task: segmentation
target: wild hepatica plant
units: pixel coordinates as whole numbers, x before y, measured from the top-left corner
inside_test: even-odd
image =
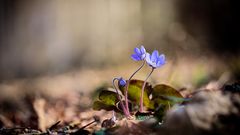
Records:
[[[134,49],[134,54],[131,55],[131,58],[135,61],[141,61],[142,63],[138,69],[130,76],[128,80],[125,80],[121,77],[113,79],[113,85],[114,91],[108,90],[110,89],[102,90],[99,94],[99,98],[95,101],[93,105],[93,109],[98,110],[105,109],[103,110],[112,111],[124,114],[126,118],[133,118],[134,114],[137,117],[143,114],[151,115],[157,118],[161,122],[166,111],[175,104],[183,102],[185,100],[179,92],[170,86],[163,84],[158,84],[153,86],[147,81],[155,69],[162,67],[166,62],[164,54],[160,54],[156,49],[150,55],[143,46],[140,47]],[[146,63],[151,70],[144,81],[135,79],[132,79],[135,74],[143,68]]]

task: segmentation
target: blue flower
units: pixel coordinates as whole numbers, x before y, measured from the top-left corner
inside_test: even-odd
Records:
[[[118,79],[120,87],[121,86],[125,86],[126,84],[126,79],[125,81],[122,77]]]
[[[150,66],[154,68],[157,68],[163,66],[165,63],[165,55],[163,54],[159,55],[158,51],[156,50],[154,50],[151,55],[148,53],[146,55],[146,61],[148,64]]]
[[[135,53],[131,55],[131,58],[135,61],[140,61],[145,59],[146,55],[146,51],[144,47],[142,46],[139,48],[136,47],[134,50]]]

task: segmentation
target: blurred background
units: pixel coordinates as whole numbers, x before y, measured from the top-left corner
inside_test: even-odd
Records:
[[[167,64],[156,70],[149,80],[152,84],[163,83],[170,85],[178,90],[192,92],[200,88],[219,89],[224,83],[238,81],[240,77],[240,67],[239,54],[240,50],[239,41],[240,30],[239,25],[239,5],[237,0],[124,0],[0,0],[0,127],[6,126],[11,127],[17,124],[38,128],[43,130],[59,120],[66,122],[85,119],[92,120],[92,116],[99,112],[82,112],[87,108],[91,108],[95,91],[99,90],[105,86],[110,86],[113,78],[122,76],[126,79],[140,66],[140,62],[135,62],[130,58],[134,48],[143,44],[149,53],[155,49],[166,55]],[[146,65],[134,78],[144,80],[150,69]],[[101,113],[100,117],[107,113]],[[82,121],[82,125],[87,124]]]
[[[233,78],[239,78],[239,34],[239,12],[238,4],[233,0],[202,0],[200,1],[188,0],[90,0],[18,0],[0,0],[0,73],[1,91],[9,91],[9,89],[41,89],[45,90],[60,89],[76,89],[82,91],[83,89],[90,90],[105,82],[109,83],[113,77],[118,76],[129,77],[132,72],[137,68],[140,63],[134,62],[130,59],[133,48],[142,45],[150,52],[156,49],[165,54],[167,58],[167,64],[162,69],[158,69],[152,78],[153,82],[169,83],[177,87],[198,86],[206,83],[212,79],[218,80],[223,75]],[[149,71],[146,67],[137,77],[142,80]],[[10,87],[16,83],[17,87]]]

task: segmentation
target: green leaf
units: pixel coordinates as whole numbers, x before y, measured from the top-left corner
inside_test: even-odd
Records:
[[[157,103],[167,104],[165,103],[169,104],[168,102],[170,102],[170,104],[174,103],[179,103],[183,101],[184,101],[184,99],[182,95],[175,89],[170,86],[163,84],[158,84],[160,85],[156,85],[153,89],[152,96],[152,100],[158,101]]]
[[[132,102],[139,103],[141,94],[141,92],[144,81],[140,80],[131,80],[129,85],[128,94],[128,99],[132,101]],[[152,90],[152,86],[148,83],[147,82],[144,90],[143,99],[143,105],[144,103],[145,107],[147,107],[152,109],[153,108],[153,104],[150,103],[150,101],[149,96]],[[121,93],[125,93],[125,87],[120,87],[120,90],[123,92]]]
[[[99,95],[99,101],[95,101],[93,104],[93,109],[95,110],[99,110],[103,109],[108,111],[112,110],[116,110],[116,106],[115,108],[116,103],[120,100],[118,100],[118,96],[117,93],[116,93],[112,91],[104,90],[100,92]]]
[[[162,122],[163,119],[166,113],[166,112],[169,108],[170,107],[166,104],[162,104],[160,105],[156,108],[156,109],[154,113],[154,117],[156,117],[160,123],[161,122]]]
[[[154,104],[155,109],[154,116],[158,118],[159,121],[162,121],[163,117],[164,117],[167,110],[174,105],[174,104],[183,102],[185,100],[181,94],[175,89],[170,86],[164,84],[161,84],[157,85],[153,88],[152,97],[151,103]]]
[[[110,91],[104,90],[100,92],[99,95],[99,100],[108,105],[114,105],[115,107],[115,105],[119,100],[118,101],[118,97],[117,93],[116,93],[112,91]]]
[[[94,101],[93,105],[93,109],[95,110],[99,110],[103,109],[107,111],[115,110],[117,108],[113,105],[109,105],[104,103],[105,102],[99,101]]]

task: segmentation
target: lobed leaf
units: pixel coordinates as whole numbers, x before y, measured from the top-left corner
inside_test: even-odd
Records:
[[[115,107],[115,105],[119,100],[118,101],[118,97],[117,93],[116,93],[112,91],[104,90],[100,92],[99,95],[99,100],[108,105],[114,105]]]
[[[162,122],[167,110],[169,109],[169,105],[165,104],[160,104],[162,105],[159,105],[156,109],[154,113],[154,118],[155,116],[158,120],[158,121]]]
[[[104,102],[100,101],[94,101],[93,105],[93,109],[95,110],[99,110],[103,109],[107,111],[115,110],[117,108],[113,105],[105,104]]]
[[[156,85],[153,89],[152,95],[152,99],[155,103],[160,104],[168,104],[172,105],[176,103],[180,103],[184,101],[184,99],[182,95],[175,89],[170,86],[163,84],[158,84],[160,85]]]
[[[116,103],[120,100],[118,100],[118,96],[117,93],[116,93],[112,91],[104,90],[100,92],[99,95],[99,101],[95,101],[93,104],[93,109],[95,110],[99,110],[103,109],[108,111],[112,110],[116,110],[116,105],[115,107]]]
[[[159,122],[160,120],[161,122],[167,110],[175,104],[177,103],[181,103],[181,102],[185,101],[185,100],[181,94],[175,89],[170,86],[163,84],[158,84],[160,85],[156,85],[153,89],[152,95],[151,104],[154,104],[155,111],[154,116],[158,118]]]

